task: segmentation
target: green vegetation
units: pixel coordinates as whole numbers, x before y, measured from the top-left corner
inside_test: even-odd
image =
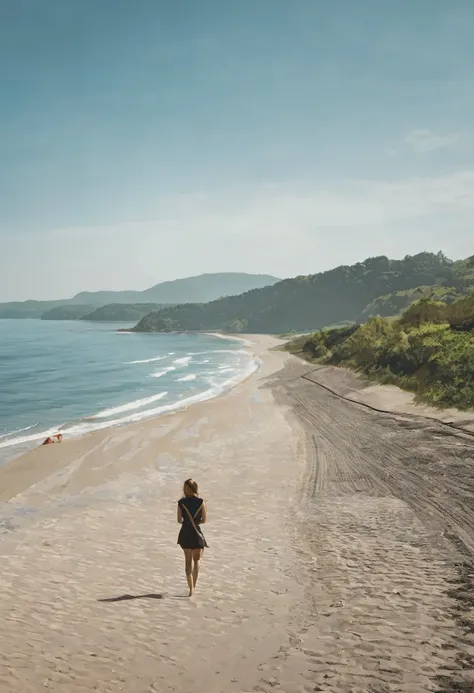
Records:
[[[244,333],[249,330],[248,321],[244,319],[232,319],[227,321],[224,319],[216,324],[214,320],[214,302],[200,304],[184,304],[159,310],[143,317],[134,329],[138,332],[159,332],[220,330],[232,333]],[[170,311],[173,317],[169,317]]]
[[[407,256],[402,260],[391,260],[384,256],[371,258],[351,266],[341,266],[327,272],[284,280],[267,287],[250,291],[237,296],[230,296],[204,304],[197,302],[172,306],[145,316],[136,327],[136,331],[197,331],[220,330],[231,332],[246,332],[280,334],[292,331],[305,332],[332,324],[347,322],[360,322],[376,308],[369,308],[376,299],[409,291],[413,292],[402,304],[400,308],[390,306],[387,310],[397,313],[417,296],[415,290],[419,287],[428,287],[450,300],[463,293],[474,283],[474,272],[467,261],[454,263],[441,253],[421,253],[414,256]]]
[[[474,408],[474,293],[450,305],[424,298],[411,305],[399,319],[394,320],[378,317],[371,318],[365,324],[331,331],[321,331],[305,337],[300,337],[288,343],[286,349],[309,360],[352,368],[381,382],[394,384],[416,393],[420,400],[440,407],[453,406],[461,409]]]
[[[474,330],[474,291],[469,296],[455,303],[450,309],[446,311],[447,320],[450,325],[451,329],[458,331],[470,331]]]
[[[41,316],[41,320],[78,320],[91,311],[93,307],[89,305],[61,305],[44,312]]]
[[[362,312],[358,321],[362,322],[373,316],[388,317],[393,317],[398,315],[409,307],[413,303],[423,298],[428,298],[450,304],[458,299],[462,296],[454,287],[432,286],[422,286],[381,296],[372,301]]]
[[[155,311],[163,307],[159,305],[147,303],[145,304],[112,304],[101,307],[91,312],[89,311],[81,316],[80,318],[87,321],[116,322],[133,322],[139,320],[151,311]]]

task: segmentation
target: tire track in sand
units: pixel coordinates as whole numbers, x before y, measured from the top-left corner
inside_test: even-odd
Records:
[[[303,365],[293,363],[282,372],[274,393],[291,405],[304,431],[308,467],[301,507],[297,513],[295,577],[303,583],[306,598],[294,620],[300,624],[287,649],[277,656],[284,658],[279,684],[285,692],[305,690],[366,693],[407,692],[467,693],[474,691],[474,611],[473,586],[474,514],[473,441],[460,433],[446,436],[446,429],[432,421],[410,423],[410,418],[378,413],[342,399],[301,378]]]

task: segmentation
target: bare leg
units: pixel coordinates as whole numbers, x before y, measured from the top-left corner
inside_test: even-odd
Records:
[[[192,577],[193,575],[193,585],[195,589],[197,582],[199,574],[199,569],[200,561],[202,557],[203,553],[203,549],[196,549],[192,551],[192,556],[194,563],[193,572]]]
[[[193,594],[194,588],[193,576],[192,571],[192,563],[193,549],[183,549],[185,556],[185,569],[186,577],[189,589],[189,594],[190,598]]]

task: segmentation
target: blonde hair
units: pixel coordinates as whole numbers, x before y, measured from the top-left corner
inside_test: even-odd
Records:
[[[184,494],[186,497],[190,497],[197,496],[198,492],[198,486],[197,482],[192,479],[187,479],[184,483],[183,490]]]

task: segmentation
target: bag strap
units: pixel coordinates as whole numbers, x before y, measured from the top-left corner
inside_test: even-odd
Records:
[[[198,529],[195,523],[193,515],[191,513],[185,505],[183,503],[182,507],[186,512],[191,522],[193,527],[197,533],[201,536],[201,532]],[[195,516],[197,516],[199,512],[202,509],[203,505],[203,503],[196,512]]]

